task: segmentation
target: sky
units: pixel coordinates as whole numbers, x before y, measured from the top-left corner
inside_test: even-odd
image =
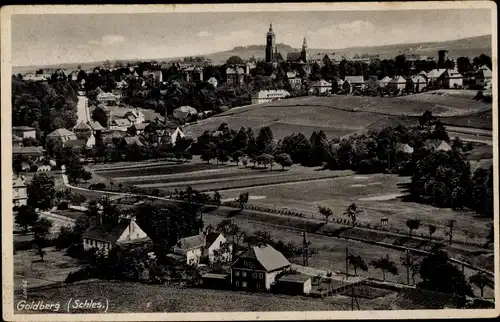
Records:
[[[309,48],[328,49],[338,49],[350,47],[385,45],[403,43],[442,41],[491,34],[491,15],[489,9],[472,9],[452,10],[441,10],[384,11],[256,12],[163,13],[119,14],[64,14],[12,15],[12,66],[31,66],[122,59],[151,59],[200,55],[229,50],[237,46],[265,44],[265,35],[272,21],[277,41],[299,49],[306,35]]]

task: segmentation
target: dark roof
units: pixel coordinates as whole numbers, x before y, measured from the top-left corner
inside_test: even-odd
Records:
[[[249,258],[256,259],[268,272],[272,271],[289,266],[290,262],[284,257],[282,253],[276,250],[270,245],[266,245],[264,246],[253,246],[247,251],[240,256],[240,258]]]
[[[135,144],[139,146],[143,146],[144,145],[139,138],[140,137],[134,136],[132,137],[125,137],[123,138],[124,142],[128,145],[132,145]]]
[[[90,127],[94,130],[96,131],[101,130],[101,131],[104,130],[104,129],[100,123],[98,122],[90,122]]]
[[[27,131],[31,131],[36,130],[35,128],[26,126],[15,126],[11,128],[14,130]]]
[[[89,239],[99,240],[101,241],[112,242],[112,243],[116,242],[123,233],[128,227],[128,221],[122,221],[117,224],[111,226],[99,225],[95,225],[89,228],[83,233],[82,237]]]
[[[228,279],[229,275],[230,274],[223,274],[211,273],[207,273],[203,275],[202,278],[207,279],[221,279],[223,280]]]
[[[85,140],[81,140],[75,139],[77,140],[72,139],[74,140],[70,140],[66,141],[65,145],[70,147],[74,147],[85,146],[86,142]]]
[[[300,283],[304,283],[311,279],[311,276],[306,275],[302,274],[291,274],[289,275],[285,275],[279,278],[279,281],[287,282]]]
[[[72,129],[77,130],[91,130],[91,127],[87,124],[83,122],[80,123]]]
[[[345,81],[347,81],[352,84],[353,83],[364,83],[364,77],[362,76],[345,76]]]
[[[220,233],[212,232],[210,232],[206,234],[205,243],[205,247],[208,248],[215,242],[218,237],[219,237]]]
[[[43,153],[43,151],[41,147],[37,147],[31,146],[25,147],[13,146],[12,149],[12,153],[15,154],[37,154],[42,155]]]
[[[187,250],[203,247],[205,246],[205,236],[204,234],[201,234],[192,236],[182,238],[177,242],[176,247],[180,249]]]
[[[300,60],[301,58],[301,53],[299,52],[292,52],[287,54],[287,60]]]

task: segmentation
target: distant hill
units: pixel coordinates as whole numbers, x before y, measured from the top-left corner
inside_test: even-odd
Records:
[[[484,53],[489,56],[492,56],[492,47],[491,45],[492,39],[490,35],[481,36],[441,42],[432,42],[388,45],[371,47],[353,47],[342,49],[309,49],[310,55],[315,56],[319,54],[332,53],[348,56],[353,56],[356,54],[378,54],[383,58],[392,58],[402,53],[412,53],[429,56],[437,58],[438,50],[445,49],[449,51],[448,56],[457,58],[463,56],[467,56],[472,58]],[[248,59],[252,57],[265,59],[265,45],[251,45],[253,46],[236,47],[229,51],[220,52],[206,55],[204,56],[218,63],[226,61],[230,57],[234,55],[240,56],[243,59]],[[285,44],[277,44],[278,50],[286,59],[286,54],[290,52],[298,52],[301,48],[294,48]]]
[[[459,58],[457,57],[466,56],[472,58],[484,53],[489,56],[492,56],[491,35],[480,36],[440,42],[431,42],[404,44],[399,44],[369,47],[354,47],[342,49],[309,49],[311,56],[321,55],[327,53],[335,53],[347,56],[352,56],[355,54],[378,54],[383,58],[392,58],[401,53],[414,53],[433,57],[437,58],[437,54],[438,50],[444,49],[448,50],[450,57]],[[239,46],[231,50],[203,55],[218,64],[223,63],[230,57],[235,55],[245,59],[249,59],[253,56],[257,59],[265,59],[265,44],[261,45]],[[104,62],[92,62],[90,63],[70,63],[53,66],[39,66],[13,67],[13,73],[20,73],[32,71],[41,68],[53,68],[57,67],[65,69],[76,69],[79,64],[82,68],[98,66]],[[277,44],[278,50],[285,58],[287,53],[301,50],[285,44]],[[141,60],[148,60],[167,61],[184,57],[176,57],[172,58],[145,58]],[[133,62],[138,60],[127,60]],[[114,64],[115,60],[110,62]]]

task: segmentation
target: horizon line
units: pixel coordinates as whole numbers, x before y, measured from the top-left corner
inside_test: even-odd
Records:
[[[12,68],[23,68],[40,67],[61,66],[59,65],[87,64],[104,62],[108,59],[110,62],[125,61],[157,60],[164,59],[179,59],[187,57],[197,57],[216,54],[226,52],[233,50],[238,47],[265,46],[261,44],[252,44],[254,45],[236,46],[227,50],[194,55],[188,54],[184,56],[165,57],[157,58],[115,58],[107,59],[100,61],[71,62],[67,62],[58,64],[54,64],[26,65],[12,65]],[[389,46],[406,45],[417,44],[436,43],[453,41],[462,40],[473,38],[483,37],[487,36],[491,37],[494,35],[490,34],[486,34],[475,36],[460,38],[456,38],[445,40],[439,42],[433,41],[426,41],[413,43],[409,42],[397,43],[373,46],[354,46],[339,48],[309,48],[309,50],[334,50],[345,50],[355,48],[365,48],[382,47]],[[300,49],[283,43],[279,43],[276,45],[283,45],[288,46],[294,49]]]

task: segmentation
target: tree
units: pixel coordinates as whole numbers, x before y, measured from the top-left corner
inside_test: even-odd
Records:
[[[231,156],[232,163],[233,162],[235,162],[238,167],[238,165],[240,160],[244,155],[244,153],[240,150],[236,150],[238,151],[233,152]]]
[[[421,223],[420,220],[416,219],[408,219],[406,222],[406,226],[409,228],[410,232],[410,237],[411,239],[412,235],[413,230],[418,230],[420,226]]]
[[[357,254],[353,253],[350,253],[348,256],[348,262],[354,269],[355,274],[357,277],[357,270],[358,268],[365,272],[368,271],[368,266],[361,256]]]
[[[248,143],[248,136],[246,131],[244,127],[241,127],[239,131],[233,139],[232,144],[232,148],[236,151],[244,151],[247,149]]]
[[[50,207],[54,198],[55,194],[55,182],[53,177],[50,177],[43,173],[39,174],[36,174],[28,185],[27,189],[28,191],[28,205],[34,208],[46,209]]]
[[[32,226],[36,223],[38,219],[38,215],[31,206],[30,206],[23,205],[19,207],[15,216],[15,223],[20,226],[23,227],[25,233],[27,233],[29,228],[27,227]]]
[[[232,56],[228,58],[226,62],[226,65],[243,65],[244,63],[244,61],[238,56]]]
[[[273,133],[270,127],[265,126],[261,128],[257,137],[256,142],[257,146],[257,150],[261,153],[272,153],[273,149]]]
[[[88,181],[92,179],[92,173],[89,171],[84,171],[82,177],[83,180],[87,183]]]
[[[217,191],[215,191],[213,196],[213,200],[214,202],[217,206],[217,208],[220,207],[221,203],[221,196],[219,192]]]
[[[92,115],[91,116],[94,121],[98,122],[101,126],[106,127],[107,127],[108,123],[109,114],[108,113],[105,106],[100,104],[92,111]]]
[[[247,192],[245,193],[241,193],[238,198],[237,201],[239,205],[241,211],[242,209],[243,211],[244,206],[249,200],[249,193]]]
[[[480,296],[483,297],[483,292],[485,287],[489,287],[493,289],[494,287],[494,282],[489,278],[483,272],[479,271],[479,272],[469,278],[469,283],[473,284],[479,288],[480,290]]]
[[[329,208],[324,207],[322,206],[318,206],[319,213],[325,217],[325,223],[328,223],[328,218],[332,216],[333,214],[332,210]]]
[[[42,261],[44,260],[45,251],[44,250],[48,243],[47,236],[49,233],[52,226],[52,222],[45,218],[41,218],[33,225],[32,230],[34,234],[34,243],[36,254],[39,255]]]
[[[428,227],[429,233],[429,239],[432,240],[432,235],[436,232],[437,228],[435,225],[431,225],[431,223]]]
[[[286,168],[284,167],[289,167],[293,165],[293,161],[288,153],[282,153],[277,155],[274,158],[275,162],[281,165],[283,170]]]
[[[454,294],[461,296],[472,295],[472,290],[461,271],[449,262],[448,254],[439,247],[434,247],[429,255],[424,258],[421,263],[419,272],[422,281],[416,285],[419,288],[425,289],[433,291]]]
[[[407,282],[408,286],[410,283],[409,278],[410,280],[410,274],[414,285],[415,283],[415,277],[418,272],[420,263],[418,262],[417,257],[408,251],[407,251],[406,255],[401,257],[400,258],[401,264],[406,267],[407,271]]]
[[[449,231],[445,234],[449,236],[449,243],[451,246],[453,237],[453,231],[456,220],[452,220],[454,219],[450,220],[449,220],[446,226],[449,228]]]
[[[256,158],[257,163],[260,164],[264,165],[264,166],[266,169],[269,164],[271,165],[271,169],[272,171],[272,166],[274,161],[274,157],[273,159],[272,155],[266,154],[264,153]]]
[[[388,272],[393,275],[398,275],[398,271],[397,267],[394,262],[390,259],[388,254],[384,257],[382,257],[378,259],[370,261],[370,265],[374,267],[381,270],[383,275],[383,281],[385,281],[385,276],[386,272]]]
[[[350,219],[353,226],[354,227],[358,216],[360,213],[360,211],[354,203],[348,206],[348,208],[344,211],[344,215],[347,215]]]

